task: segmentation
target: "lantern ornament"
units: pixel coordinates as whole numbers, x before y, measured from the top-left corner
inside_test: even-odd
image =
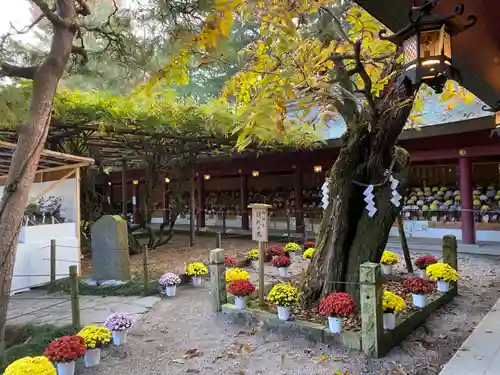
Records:
[[[436,93],[441,93],[447,80],[452,79],[460,82],[459,71],[452,64],[452,38],[475,24],[478,19],[473,15],[469,15],[465,25],[457,18],[465,12],[463,4],[456,6],[454,12],[448,16],[443,16],[431,12],[440,0],[426,0],[423,5],[412,7],[409,13],[410,23],[400,31],[390,36],[386,35],[387,30],[381,30],[379,34],[380,39],[392,42],[403,48],[403,67],[404,71],[399,79],[409,79],[415,87],[425,83],[434,89]]]

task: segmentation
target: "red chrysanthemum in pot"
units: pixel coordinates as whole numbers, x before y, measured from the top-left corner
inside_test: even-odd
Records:
[[[318,310],[319,314],[323,316],[330,317],[347,317],[356,314],[357,311],[355,299],[347,293],[341,292],[335,292],[330,294],[326,297],[321,300]]]
[[[44,356],[45,356],[50,360],[57,363],[63,363],[75,361],[80,357],[84,356],[86,349],[84,340],[82,337],[74,335],[75,336],[63,336],[52,341],[47,347],[44,352]]]
[[[279,268],[285,267],[289,267],[291,265],[291,261],[289,257],[283,255],[277,258],[272,261],[273,266]]]
[[[227,288],[227,291],[231,294],[237,297],[242,297],[247,296],[253,293],[256,289],[255,287],[249,280],[239,279],[240,280],[235,280],[231,281]]]
[[[422,256],[416,259],[415,263],[416,267],[422,270],[425,270],[429,265],[437,263],[437,259],[433,256],[429,255],[425,255],[427,256]]]

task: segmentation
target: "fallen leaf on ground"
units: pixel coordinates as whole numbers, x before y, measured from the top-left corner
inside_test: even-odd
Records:
[[[173,359],[172,362],[174,363],[181,364],[185,364],[185,361],[182,359]]]
[[[188,369],[187,368],[186,373],[200,373],[200,370],[196,369]]]
[[[197,349],[188,349],[183,357],[188,359],[196,357],[199,357],[203,354]]]

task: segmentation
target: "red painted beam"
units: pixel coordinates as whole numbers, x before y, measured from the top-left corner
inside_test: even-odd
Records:
[[[476,157],[495,156],[500,156],[500,143],[495,146],[480,146],[466,147],[459,149],[449,149],[417,151],[410,152],[412,163],[435,160],[454,160],[459,158],[460,154],[460,150],[464,150],[466,155],[472,158]]]

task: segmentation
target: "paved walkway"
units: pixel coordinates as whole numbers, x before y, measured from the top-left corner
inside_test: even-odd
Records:
[[[10,299],[7,319],[9,324],[24,324],[28,323],[39,324],[51,324],[59,326],[63,326],[71,324],[71,307],[69,295],[56,293],[48,295],[45,291],[35,290],[12,296]],[[145,297],[135,297],[113,296],[104,297],[98,296],[80,296],[80,315],[82,324],[102,324],[109,315],[114,312],[120,312],[129,314],[136,319],[141,315],[147,313],[160,298],[155,296]]]
[[[479,324],[453,357],[443,368],[439,375],[496,375],[500,374],[500,298],[492,309]]]

